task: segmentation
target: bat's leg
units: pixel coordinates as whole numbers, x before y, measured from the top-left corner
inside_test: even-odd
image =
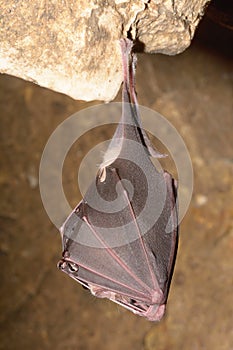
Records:
[[[122,102],[122,116],[120,121],[104,157],[103,161],[100,166],[99,177],[101,182],[105,181],[106,175],[106,167],[112,164],[120,154],[124,146],[124,140],[131,139],[129,140],[134,140],[142,144],[149,155],[158,158],[166,157],[157,151],[153,146],[146,133],[143,129],[141,123],[138,104],[136,95],[135,86],[136,61],[136,55],[132,52],[133,42],[128,39],[121,39],[120,43],[122,55],[123,77]]]
[[[132,58],[131,54],[132,56],[133,41],[132,41],[128,39],[121,39],[120,43],[122,56],[123,76],[123,81],[122,102],[131,103],[130,86],[130,77],[129,72],[131,64]]]
[[[117,158],[122,150],[124,138],[127,138],[127,133],[125,129],[126,124],[129,124],[135,126],[136,120],[132,115],[132,109],[129,84],[129,80],[130,60],[133,43],[130,39],[121,39],[120,43],[122,55],[123,76],[122,103],[122,116],[112,139],[105,154],[104,153],[103,161],[100,165],[99,172],[99,178],[101,182],[105,181],[106,177],[106,167],[112,164]]]
[[[132,40],[126,39],[121,39],[120,43],[122,52],[123,74],[124,79],[123,88],[122,98],[123,106],[123,110],[121,123],[125,124],[130,115],[130,118],[129,122],[136,126],[140,128],[143,138],[143,142],[146,146],[150,156],[157,158],[163,158],[167,156],[158,152],[152,144],[147,134],[144,130],[142,126],[139,110],[136,91],[135,87],[135,83],[136,69],[137,59],[136,55],[132,52],[133,44]],[[132,110],[129,114],[129,102]]]

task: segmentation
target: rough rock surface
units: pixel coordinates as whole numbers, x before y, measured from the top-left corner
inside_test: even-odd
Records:
[[[0,0],[1,15],[0,38],[0,72],[12,75],[34,82],[40,85],[66,94],[76,99],[88,100],[101,100],[110,101],[116,96],[122,80],[120,47],[118,41],[121,36],[130,36],[141,43],[141,50],[152,53],[157,52],[173,55],[181,52],[188,47],[203,13],[208,0],[135,0],[83,1],[68,0],[58,1],[36,0],[31,2],[14,0]]]

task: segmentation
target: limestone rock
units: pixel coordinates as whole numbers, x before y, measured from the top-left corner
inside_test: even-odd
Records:
[[[116,96],[122,80],[121,57],[119,42],[120,37],[129,36],[141,43],[141,50],[152,53],[159,52],[171,55],[181,52],[188,47],[204,11],[207,0],[98,0],[82,1],[72,0],[52,1],[42,0],[29,1],[7,0],[0,0],[1,13],[0,18],[0,72],[16,76],[70,96],[76,99],[87,100],[99,100],[110,101]]]

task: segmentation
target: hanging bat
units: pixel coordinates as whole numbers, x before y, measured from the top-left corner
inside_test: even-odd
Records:
[[[158,321],[163,317],[174,267],[178,241],[177,187],[176,182],[167,171],[158,171],[151,161],[151,157],[159,158],[164,156],[154,148],[141,124],[135,89],[135,77],[136,57],[132,52],[132,42],[125,38],[121,42],[124,78],[123,85],[123,91],[122,116],[99,169],[95,181],[90,185],[84,198],[72,212],[61,228],[61,232],[63,247],[63,258],[58,264],[58,268],[90,290],[93,295],[102,298],[107,298],[138,315],[146,317],[149,321]]]

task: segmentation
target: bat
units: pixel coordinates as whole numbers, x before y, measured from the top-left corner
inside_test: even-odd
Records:
[[[131,311],[135,314],[146,318],[151,321],[160,321],[165,312],[169,289],[174,268],[178,243],[178,218],[177,183],[168,172],[158,170],[152,162],[151,157],[159,158],[164,157],[153,146],[147,134],[142,128],[135,88],[136,55],[132,52],[133,44],[128,38],[120,41],[123,64],[122,116],[112,139],[100,165],[95,179],[89,187],[83,199],[71,213],[60,229],[63,249],[62,259],[58,262],[58,268],[87,288],[95,296],[101,298],[107,298]]]

